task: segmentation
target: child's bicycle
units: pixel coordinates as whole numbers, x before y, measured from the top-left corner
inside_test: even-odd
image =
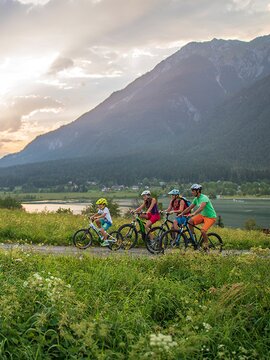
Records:
[[[182,217],[182,224],[178,230],[174,229],[170,229],[162,234],[160,242],[160,246],[163,250],[167,250],[175,248],[185,251],[190,247],[196,250],[203,250],[203,238],[202,234],[197,238],[196,232],[192,233],[188,226],[189,222],[188,223],[189,217]],[[209,243],[209,251],[218,253],[222,251],[223,246],[223,242],[220,236],[213,232],[207,233]],[[194,225],[193,226],[194,228],[200,231],[200,228]]]
[[[85,249],[91,246],[93,242],[101,244],[103,240],[100,230],[94,225],[90,218],[90,222],[88,228],[84,228],[79,230],[74,233],[73,238],[73,243],[77,248],[81,249]],[[118,250],[121,248],[122,244],[122,238],[121,234],[117,231],[113,231],[109,233],[108,232],[108,236],[106,240],[108,241],[109,245],[107,245],[108,248],[112,250]]]
[[[122,248],[126,250],[133,248],[137,244],[138,240],[139,234],[141,235],[142,239],[145,244],[148,251],[153,254],[157,254],[161,252],[163,248],[160,248],[160,231],[164,232],[160,226],[151,228],[148,234],[145,229],[145,219],[141,219],[139,215],[141,214],[136,213],[131,211],[133,218],[132,222],[123,225],[119,227],[118,231],[122,237]]]

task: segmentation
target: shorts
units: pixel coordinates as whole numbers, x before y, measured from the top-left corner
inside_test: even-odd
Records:
[[[200,214],[193,216],[192,218],[194,225],[198,225],[199,224],[204,223],[204,224],[201,229],[202,230],[206,231],[205,232],[216,222],[216,218],[209,218],[204,216]]]
[[[99,220],[101,221],[100,222],[104,230],[107,231],[112,225],[112,223],[107,220],[103,218]]]
[[[148,213],[147,216],[149,221],[153,224],[159,220],[160,220],[160,214],[156,214]]]
[[[183,225],[186,225],[188,220],[186,217],[182,216],[178,216],[177,218],[176,216],[176,220],[179,227]]]

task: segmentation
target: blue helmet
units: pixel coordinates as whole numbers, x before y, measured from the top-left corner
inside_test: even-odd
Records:
[[[168,194],[169,195],[180,195],[180,191],[176,189],[171,190]]]

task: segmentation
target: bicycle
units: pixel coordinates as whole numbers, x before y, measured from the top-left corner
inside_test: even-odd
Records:
[[[202,234],[200,236],[198,240],[196,233],[192,233],[188,225],[190,224],[188,221],[190,217],[182,217],[182,224],[179,229],[172,229],[168,230],[162,234],[160,242],[160,248],[164,250],[171,248],[177,248],[181,250],[186,251],[189,246],[195,250],[204,250],[202,245],[204,240]],[[207,234],[209,242],[209,251],[222,252],[223,244],[222,238],[217,233],[211,232]],[[194,225],[193,226],[194,228],[200,231],[200,228]]]
[[[86,228],[80,229],[75,232],[73,236],[73,243],[77,248],[82,249],[86,249],[91,246],[93,242],[95,242],[102,243],[103,239],[103,238],[100,231],[94,224],[90,218],[90,222],[88,228]],[[109,233],[108,232],[108,236],[106,240],[110,243],[106,246],[111,250],[118,250],[121,248],[122,244],[122,238],[121,234],[117,231],[113,231]]]
[[[162,228],[159,226],[151,228],[148,234],[145,229],[145,223],[146,223],[145,219],[142,219],[138,216],[143,213],[138,213],[130,212],[133,216],[132,222],[123,225],[119,227],[118,231],[122,237],[122,246],[126,251],[132,248],[137,245],[139,234],[141,235],[142,239],[145,244],[148,251],[153,254],[159,254],[162,250],[160,247],[160,240],[159,242],[160,237],[159,235]],[[136,227],[138,223],[138,228]]]

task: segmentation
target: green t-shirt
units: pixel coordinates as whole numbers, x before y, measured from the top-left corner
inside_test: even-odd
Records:
[[[202,194],[198,197],[200,198],[195,197],[192,203],[197,206],[200,206],[202,202],[203,203],[206,203],[206,205],[202,211],[201,214],[202,215],[209,218],[216,218],[217,216],[212,204],[210,200],[206,195]]]

